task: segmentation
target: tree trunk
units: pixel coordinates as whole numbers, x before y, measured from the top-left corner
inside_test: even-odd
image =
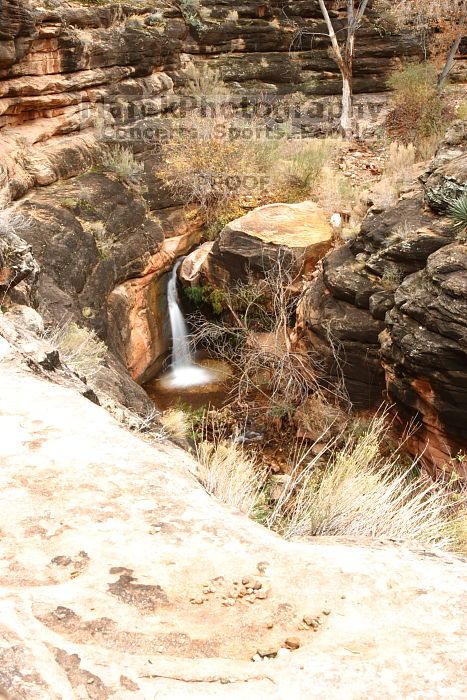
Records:
[[[452,44],[448,54],[443,68],[438,78],[437,88],[440,92],[443,88],[446,80],[454,64],[455,56],[459,48],[461,41],[461,35],[459,35]]]
[[[343,137],[348,140],[352,138],[353,133],[352,116],[353,118],[352,97],[352,77],[350,72],[346,71],[342,71],[342,79],[343,83],[342,90],[342,108],[340,122],[340,130]]]

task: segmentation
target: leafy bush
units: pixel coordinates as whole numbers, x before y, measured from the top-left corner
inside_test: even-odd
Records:
[[[118,178],[128,183],[134,183],[144,171],[144,164],[138,162],[130,148],[118,145],[111,148],[110,147],[104,150],[101,161],[103,168],[116,174]]]
[[[179,9],[182,14],[185,21],[189,26],[198,31],[204,31],[205,26],[201,19],[200,12],[200,4],[199,0],[173,0],[173,4]]]
[[[201,287],[185,287],[184,289],[185,295],[197,306],[201,306],[203,303],[209,305],[215,315],[220,315],[223,311],[225,307],[225,296],[223,291],[210,285],[206,285]]]
[[[426,145],[427,141],[432,143],[432,150],[436,143],[436,137],[441,138],[449,120],[449,114],[437,87],[437,73],[435,67],[428,63],[410,63],[389,78],[388,85],[393,91],[393,108],[387,118],[386,124],[389,134],[405,144],[414,143],[419,153]]]
[[[198,110],[194,110],[184,119],[172,120],[170,130],[162,146],[162,164],[157,173],[173,194],[188,203],[197,204],[207,219],[210,239],[223,227],[215,224],[227,218],[237,210],[272,201],[297,201],[310,196],[317,185],[323,166],[332,159],[337,143],[329,139],[299,139],[292,141],[282,138],[273,138],[259,117],[239,115],[230,107],[223,105],[209,116]]]
[[[448,210],[448,215],[451,219],[455,230],[459,239],[464,240],[467,238],[467,195],[463,195],[451,204]]]
[[[199,110],[192,110],[188,116],[182,119],[172,121],[170,130],[161,148],[162,164],[157,173],[172,193],[186,202],[197,204],[209,222],[214,221],[222,211],[247,196],[257,196],[260,185],[260,162],[255,147],[255,141],[250,131],[245,135],[246,124],[229,109],[225,108],[210,116],[205,115]]]

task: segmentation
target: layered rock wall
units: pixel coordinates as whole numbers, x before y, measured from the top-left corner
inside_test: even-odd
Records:
[[[467,246],[456,238],[450,219],[446,216],[447,202],[467,191],[465,140],[465,123],[457,123],[452,127],[423,180],[392,207],[382,211],[372,208],[357,239],[328,255],[323,262],[323,271],[307,290],[299,307],[295,341],[297,348],[318,351],[327,359],[328,370],[335,379],[343,379],[352,403],[358,408],[375,407],[386,394],[406,419],[415,416],[420,428],[415,439],[417,452],[425,451],[425,457],[440,465],[467,448],[467,430],[465,420],[467,403]]]
[[[162,0],[149,4],[81,3],[29,0],[4,0],[0,5],[0,206],[13,203],[29,224],[19,227],[21,237],[32,245],[33,254],[41,267],[37,300],[56,321],[71,317],[96,329],[139,382],[156,369],[168,344],[163,322],[165,313],[162,277],[176,255],[186,253],[199,237],[200,221],[185,214],[183,203],[172,199],[156,176],[165,115],[184,106],[181,102],[191,63],[217,68],[234,96],[296,93],[306,100],[312,96],[312,110],[300,109],[299,122],[312,130],[332,122],[337,113],[330,113],[316,96],[339,94],[340,82],[337,67],[328,54],[328,41],[320,35],[324,25],[316,2],[248,1],[235,5],[223,0],[202,0],[198,9]],[[416,43],[411,37],[382,35],[371,13],[361,29],[355,69],[355,89],[358,94],[385,90],[386,75],[405,57],[417,53]],[[137,189],[111,175],[89,172],[98,162],[105,143],[130,146],[146,169]]]

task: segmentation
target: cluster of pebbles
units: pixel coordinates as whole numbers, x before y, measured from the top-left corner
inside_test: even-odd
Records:
[[[209,601],[212,596],[217,593],[222,600],[222,604],[227,607],[244,601],[252,604],[259,600],[267,599],[271,589],[267,580],[261,580],[255,576],[246,576],[238,580],[233,580],[230,584],[221,576],[203,585],[201,595],[191,598],[190,603],[194,605],[201,605]],[[300,637],[288,637],[282,642],[260,647],[250,659],[255,662],[264,661],[285,656],[300,648],[301,644]],[[323,623],[323,616],[327,616],[331,613],[330,609],[323,609],[321,615],[304,615],[296,628],[300,631],[317,631]],[[261,564],[257,566],[260,576],[264,576],[266,566]],[[274,628],[274,622],[270,621],[266,623],[267,630]]]
[[[259,600],[263,600],[267,598],[271,588],[265,583],[254,577],[246,576],[239,580],[234,580],[224,595],[222,595],[222,604],[225,606],[233,606],[238,602],[243,601],[252,604]],[[201,605],[209,600],[209,596],[219,591],[219,586],[214,582],[203,585],[202,595],[190,599],[190,603]],[[217,584],[221,582],[218,580]]]
[[[301,640],[297,637],[287,637],[283,643],[278,646],[274,645],[258,648],[256,652],[252,657],[252,661],[257,662],[280,657],[286,656],[292,651],[299,649],[301,645]],[[298,625],[298,631],[309,630],[317,631],[323,623],[323,618],[319,615],[315,616],[309,615],[304,615],[302,620]],[[328,608],[322,611],[323,615],[328,616],[331,612]],[[269,623],[267,628],[272,628],[274,623]]]

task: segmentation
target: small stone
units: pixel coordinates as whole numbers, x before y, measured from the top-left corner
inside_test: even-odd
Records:
[[[258,590],[262,588],[262,582],[256,580],[251,584],[251,588],[254,590]]]
[[[277,651],[278,651],[277,647],[268,647],[264,648],[260,648],[257,650],[257,654],[261,657],[274,657],[277,655]]]
[[[253,588],[249,587],[246,590],[247,594],[249,595],[253,593]]]
[[[242,579],[242,584],[246,586],[250,583],[250,579],[249,577],[245,577],[243,578]]]
[[[87,682],[88,684],[92,684],[94,683],[94,679],[92,678],[88,679]]]
[[[281,647],[277,652],[277,657],[281,657],[288,656],[291,652],[291,650],[287,648]]]
[[[260,662],[261,660],[261,656],[259,654],[255,654],[252,658],[252,661],[255,662]]]
[[[321,625],[321,620],[319,617],[313,616],[315,617],[309,616],[304,616],[303,618],[303,622],[309,627],[316,629]]]
[[[295,650],[299,648],[301,644],[299,639],[296,637],[290,637],[285,640],[285,645],[288,649]]]
[[[266,624],[266,626],[268,629],[272,629],[274,627],[274,623],[272,621],[268,621]]]
[[[267,597],[267,592],[265,591],[258,591],[256,594],[256,598],[261,599],[266,599]]]
[[[269,565],[269,562],[263,561],[262,561],[257,564],[257,569],[260,574],[264,574],[266,570]]]
[[[298,624],[297,629],[300,631],[308,630],[309,628],[309,626],[303,622],[302,622]]]
[[[323,614],[327,616],[331,614],[331,610],[329,609],[324,609],[322,612]]]

